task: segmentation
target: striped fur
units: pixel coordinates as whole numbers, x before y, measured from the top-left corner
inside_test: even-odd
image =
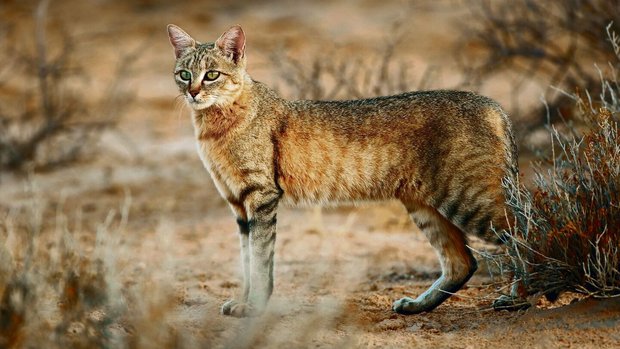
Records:
[[[345,101],[286,101],[262,83],[252,80],[245,68],[245,35],[240,27],[233,27],[214,43],[199,44],[177,27],[169,26],[169,33],[177,57],[175,76],[179,89],[193,109],[193,120],[200,156],[221,194],[229,203],[239,224],[244,272],[244,291],[241,300],[227,302],[222,309],[225,314],[247,316],[263,309],[273,289],[273,249],[276,231],[276,212],[279,203],[295,205],[334,205],[353,202],[398,199],[406,206],[412,218],[438,252],[442,267],[442,276],[429,290],[415,300],[407,298],[395,302],[393,309],[401,313],[416,313],[433,309],[450,295],[442,291],[456,292],[476,270],[476,262],[466,245],[466,234],[473,234],[489,240],[496,240],[489,226],[501,229],[505,226],[505,196],[501,180],[518,176],[516,153],[509,119],[495,101],[471,92],[455,91],[422,91],[369,99]],[[197,81],[183,81],[179,76],[179,70],[190,71]],[[212,81],[202,80],[209,70],[221,72],[219,79]],[[194,98],[188,91],[197,89],[201,90]]]

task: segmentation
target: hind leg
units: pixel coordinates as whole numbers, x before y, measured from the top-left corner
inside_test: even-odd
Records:
[[[476,260],[467,246],[464,233],[440,214],[433,207],[421,206],[407,207],[414,222],[425,235],[438,254],[442,270],[442,276],[433,283],[431,287],[415,299],[406,297],[394,302],[392,309],[401,314],[412,314],[430,311],[435,308],[448,298],[453,293],[459,290],[470,278],[477,268]]]

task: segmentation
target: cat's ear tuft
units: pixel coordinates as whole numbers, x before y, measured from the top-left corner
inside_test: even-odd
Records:
[[[245,35],[243,29],[238,25],[232,27],[220,36],[216,42],[217,46],[225,56],[230,58],[233,62],[237,64],[240,60],[244,58],[245,46]]]
[[[174,48],[175,56],[178,60],[184,53],[191,49],[195,48],[196,44],[195,40],[188,34],[179,27],[170,23],[167,27],[169,38],[171,43]]]

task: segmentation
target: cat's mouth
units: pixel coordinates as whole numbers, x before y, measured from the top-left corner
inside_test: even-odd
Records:
[[[195,99],[188,96],[187,99],[189,105],[195,110],[203,110],[213,105],[216,101],[216,97],[214,96],[207,96],[203,98]]]

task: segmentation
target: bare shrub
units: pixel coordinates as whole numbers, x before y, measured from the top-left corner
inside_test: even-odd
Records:
[[[437,70],[435,67],[428,68],[417,82],[410,70],[411,63],[398,59],[396,55],[399,44],[404,39],[403,32],[404,28],[403,21],[399,20],[394,22],[388,32],[392,34],[386,38],[381,48],[353,58],[338,47],[329,48],[323,47],[321,52],[302,59],[295,58],[280,49],[275,51],[271,56],[272,65],[276,68],[285,91],[291,98],[331,100],[367,98],[377,96],[393,94],[419,89],[427,88]]]
[[[137,57],[136,53],[126,55],[119,66],[109,86],[94,103],[87,100],[87,96],[92,95],[92,90],[79,85],[89,79],[85,74],[81,63],[74,59],[76,48],[73,38],[62,30],[56,33],[61,39],[59,45],[53,45],[48,34],[47,16],[49,1],[40,1],[36,10],[34,36],[8,29],[0,33],[3,37],[0,46],[3,52],[0,61],[6,68],[0,72],[0,87],[12,91],[0,99],[0,170],[13,170],[31,166],[35,168],[45,169],[76,160],[86,152],[91,151],[101,132],[115,126],[120,116],[132,100],[132,96],[124,87],[128,70]],[[31,43],[34,38],[34,51],[19,52],[16,43]]]
[[[468,74],[468,82],[474,86],[479,86],[492,75],[499,73],[506,75],[509,70],[518,76],[512,85],[513,93],[518,95],[525,82],[537,79],[546,86],[553,86],[569,90],[579,86],[594,93],[601,93],[596,72],[590,68],[592,62],[603,64],[615,60],[615,55],[604,35],[604,28],[613,20],[613,30],[620,30],[620,3],[615,0],[592,0],[536,1],[529,0],[501,1],[479,0],[472,9],[474,19],[463,24],[463,36],[458,52],[463,53],[455,56],[461,58],[461,65]],[[563,94],[548,95],[553,120],[558,118],[557,109],[563,109],[564,117],[568,116],[567,111],[572,109],[572,101]],[[544,124],[546,114],[544,110],[540,110],[534,125],[521,125],[525,128]],[[514,103],[516,110],[520,103]],[[525,113],[533,112],[525,109]]]
[[[554,127],[550,128],[552,150],[544,160],[549,169],[544,171],[541,163],[538,167],[533,191],[528,190],[520,183],[506,182],[505,186],[511,194],[507,204],[514,210],[516,218],[507,238],[507,249],[505,254],[491,257],[495,262],[501,263],[520,280],[522,295],[547,295],[551,300],[564,291],[572,291],[598,297],[611,297],[620,295],[620,136],[619,132],[620,112],[620,88],[616,69],[611,70],[615,73],[608,79],[601,79],[599,93],[595,98],[588,93],[566,95],[574,102],[581,127],[566,124],[571,133],[561,133]],[[620,63],[620,40],[608,26],[608,36],[617,55],[615,69]]]

